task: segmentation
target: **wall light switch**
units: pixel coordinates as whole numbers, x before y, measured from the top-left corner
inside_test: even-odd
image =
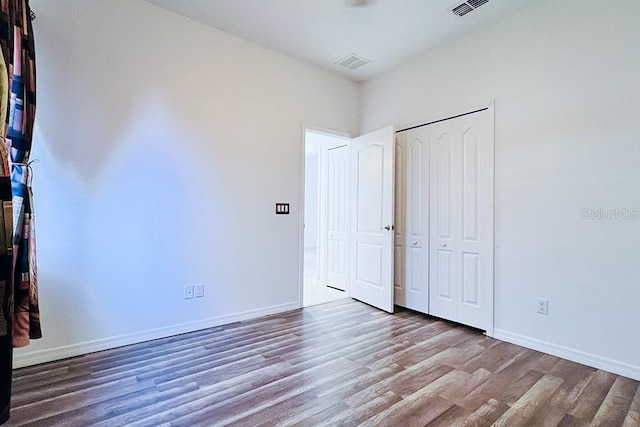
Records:
[[[288,215],[290,210],[290,204],[288,203],[276,203],[276,215]]]

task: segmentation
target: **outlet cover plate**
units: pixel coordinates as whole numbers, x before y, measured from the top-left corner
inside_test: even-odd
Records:
[[[196,298],[200,298],[204,296],[204,284],[197,284],[194,286],[195,292],[195,296]]]
[[[545,315],[549,314],[548,313],[548,299],[538,298],[537,301],[537,313]]]
[[[190,299],[194,298],[194,286],[192,285],[186,285],[184,288],[184,299]]]

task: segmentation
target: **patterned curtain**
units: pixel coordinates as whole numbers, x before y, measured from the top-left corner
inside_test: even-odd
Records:
[[[35,52],[30,9],[27,0],[0,0],[0,48],[2,52],[0,61],[0,137],[0,195],[0,295],[0,424],[8,419],[10,407],[13,347],[28,346],[29,339],[41,338],[38,302],[37,275],[35,252],[35,235],[31,185],[31,172],[29,158],[31,148],[35,113]]]

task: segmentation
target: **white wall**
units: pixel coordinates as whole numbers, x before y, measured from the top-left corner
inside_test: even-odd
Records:
[[[319,149],[316,149],[315,152],[307,153],[305,157],[305,195],[304,201],[305,205],[304,214],[304,244],[305,248],[317,248],[318,244],[319,208]]]
[[[640,2],[634,0],[599,1],[595,0],[543,0],[500,22],[438,49],[363,85],[362,132],[369,131],[391,123],[397,126],[415,124],[461,112],[496,101],[496,277],[495,320],[496,336],[640,379],[640,219],[584,220],[582,208],[640,208],[640,50]],[[549,298],[549,316],[536,315],[536,297]]]
[[[43,338],[16,352],[16,366],[169,334],[299,306],[300,203],[303,150],[303,123],[356,134],[359,124],[358,85],[138,0],[83,1],[71,0],[32,0],[38,57],[38,112],[33,154],[41,162],[34,166]],[[186,301],[182,298],[184,285],[204,282],[205,298]],[[291,216],[275,216],[275,201],[291,202]]]

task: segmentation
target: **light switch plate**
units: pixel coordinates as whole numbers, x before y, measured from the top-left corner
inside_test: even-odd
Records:
[[[276,215],[288,215],[290,211],[290,204],[288,203],[276,203]]]

